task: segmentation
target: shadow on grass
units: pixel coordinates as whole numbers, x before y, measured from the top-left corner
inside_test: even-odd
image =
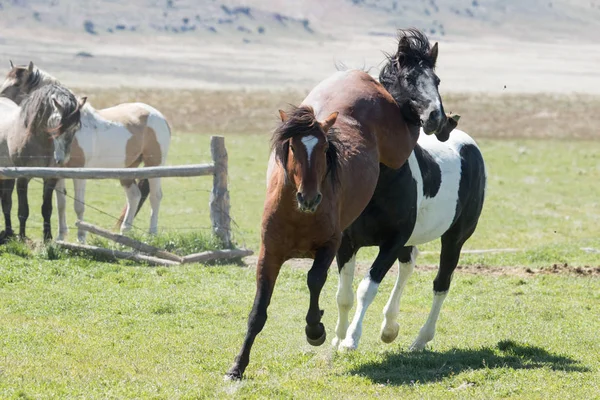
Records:
[[[549,368],[553,370],[572,372],[589,372],[589,369],[575,360],[565,356],[552,354],[541,348],[507,340],[499,342],[495,347],[486,347],[478,349],[453,349],[443,352],[432,352],[428,351],[412,353],[399,353],[386,355],[384,360],[364,364],[348,372],[370,378],[373,382],[397,385],[403,385],[412,384],[417,381],[421,383],[438,382],[445,378],[465,371],[500,368],[523,369]]]

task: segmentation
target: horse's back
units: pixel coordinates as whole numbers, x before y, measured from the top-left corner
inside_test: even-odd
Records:
[[[447,142],[440,142],[435,137],[421,133],[417,147],[409,159],[410,170],[417,186],[417,218],[407,245],[414,245],[426,243],[440,237],[453,225],[465,208],[478,209],[474,218],[478,219],[482,204],[485,190],[485,167],[481,153],[475,141],[463,131],[455,129]]]
[[[159,165],[164,164],[169,148],[171,133],[170,128],[165,118],[159,111],[144,103],[125,103],[99,110],[95,110],[90,107],[82,120],[82,128],[76,137],[80,146],[86,154],[86,167],[127,167],[137,163],[139,159],[145,156],[144,162],[148,165]],[[111,158],[105,155],[111,153]]]

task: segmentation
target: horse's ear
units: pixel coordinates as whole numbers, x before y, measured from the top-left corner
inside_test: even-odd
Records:
[[[437,60],[438,54],[438,43],[437,41],[431,49],[429,54],[432,60],[434,67],[435,65]]]
[[[32,61],[31,60],[28,66],[28,72],[31,73],[33,72],[34,65]]]
[[[78,103],[78,108],[81,109],[85,104],[87,100],[87,96],[86,96],[79,98]]]
[[[14,69],[14,65],[12,61],[13,60],[9,60],[10,64],[10,68],[13,69]]]
[[[325,133],[327,133],[329,129],[333,126],[338,116],[339,112],[335,112],[331,113],[324,121],[320,123],[322,128]]]
[[[63,108],[61,104],[60,104],[56,98],[56,97],[53,96],[52,99],[52,103],[53,105],[56,109],[57,110],[62,113]]]
[[[279,112],[280,117],[282,122],[286,122],[288,119],[288,117],[284,110],[283,112],[283,110],[280,109]]]

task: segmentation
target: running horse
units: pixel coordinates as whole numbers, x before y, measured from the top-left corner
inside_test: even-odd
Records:
[[[88,104],[82,109],[81,128],[76,134],[73,144],[73,154],[66,167],[108,168],[137,167],[143,162],[145,166],[159,166],[165,163],[171,139],[171,130],[165,118],[159,111],[144,103],[125,103],[98,111]],[[149,197],[151,208],[151,213],[149,233],[158,233],[158,215],[162,194],[160,178],[142,179],[137,183],[130,179],[122,179],[121,184],[126,193],[127,203],[118,221],[121,233],[131,230],[134,218],[139,211],[144,201]],[[31,91],[49,84],[62,85],[58,80],[46,72],[38,68],[31,62],[26,66],[16,66],[11,62],[11,69],[0,89],[0,96],[7,97],[18,103]],[[63,239],[68,231],[66,220],[66,195],[63,179],[56,183],[56,193],[59,218],[59,240]],[[84,220],[86,180],[74,179],[74,207],[78,220]],[[86,232],[79,228],[78,237],[79,242],[85,242]]]
[[[315,87],[301,104],[288,113],[280,111],[281,123],[272,136],[272,151],[267,173],[267,192],[262,221],[261,245],[257,265],[257,287],[254,303],[249,316],[247,333],[241,349],[225,378],[240,380],[249,362],[250,351],[256,337],[263,328],[267,319],[267,310],[282,263],[291,258],[313,258],[314,262],[308,273],[307,282],[310,293],[305,332],[309,343],[319,347],[326,339],[325,327],[321,322],[323,312],[319,307],[319,297],[326,280],[329,267],[339,248],[344,230],[357,218],[368,203],[375,189],[379,172],[379,163],[393,169],[399,169],[411,154],[419,135],[419,126],[407,125],[399,105],[383,87],[364,71],[338,71]],[[424,121],[428,133],[440,133],[446,125],[446,118],[436,90],[437,109],[428,108],[429,116]]]
[[[0,98],[0,167],[15,166],[47,167],[55,165],[62,166],[69,159],[71,146],[76,131],[80,126],[80,112],[86,100],[85,98],[78,99],[75,95],[65,88],[57,85],[48,85],[32,92],[18,105],[11,100],[4,98]],[[6,228],[4,235],[12,233],[10,217],[11,206],[10,195],[5,191],[2,195],[2,206],[4,213]],[[14,178],[3,180],[0,176],[0,181],[5,189],[11,184],[9,188],[11,194],[15,182]],[[50,219],[51,209],[42,207],[42,213],[45,221]],[[50,200],[51,207],[51,192],[44,191],[44,200]]]

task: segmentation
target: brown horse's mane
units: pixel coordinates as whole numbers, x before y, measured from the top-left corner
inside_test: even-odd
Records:
[[[288,160],[289,150],[289,139],[296,136],[301,136],[313,133],[322,134],[321,128],[316,118],[313,108],[307,105],[298,107],[290,106],[290,111],[287,113],[288,119],[275,129],[271,141],[271,147],[285,171],[286,181],[287,179],[287,172],[286,168]],[[327,173],[330,177],[334,188],[339,181],[338,171],[342,144],[338,137],[338,131],[334,126],[327,132],[326,137],[329,145],[326,155],[328,169]]]

